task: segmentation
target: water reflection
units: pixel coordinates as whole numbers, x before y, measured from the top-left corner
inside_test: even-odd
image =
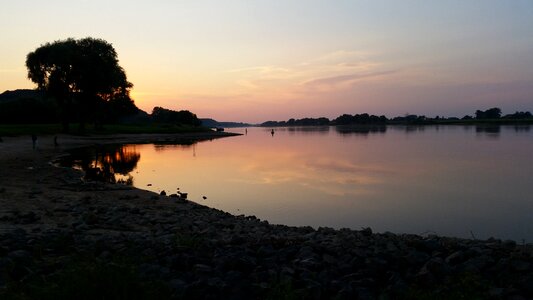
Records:
[[[533,174],[533,139],[529,126],[502,126],[496,130],[481,126],[407,126],[275,128],[275,136],[271,138],[271,128],[247,128],[247,135],[201,143],[175,144],[161,143],[119,147],[116,152],[109,150],[92,153],[89,160],[79,165],[100,166],[99,173],[106,174],[135,168],[135,187],[149,189],[155,192],[180,190],[188,193],[190,200],[232,213],[254,215],[270,222],[291,225],[302,225],[358,228],[370,226],[373,230],[417,234],[430,231],[443,235],[471,237],[471,231],[479,238],[497,237],[533,241],[533,226],[530,220],[533,203],[523,197],[533,193],[530,181]],[[112,157],[128,157],[123,153],[137,153],[128,168],[121,169],[111,164]],[[497,134],[498,139],[477,138]],[[106,167],[100,165],[106,162],[112,166]]]
[[[129,185],[133,185],[133,177],[130,173],[136,168],[141,156],[134,145],[125,145],[123,146],[110,145],[106,146],[101,146],[79,149],[71,151],[71,156],[64,158],[61,164],[69,165],[82,170],[85,172],[84,179],[92,181],[99,181],[111,183],[119,183]]]
[[[526,133],[530,131],[531,126],[529,125],[515,125],[514,128],[515,132],[522,132]]]
[[[483,135],[492,138],[498,138],[500,134],[501,130],[501,126],[497,125],[476,125],[476,133],[479,135]]]
[[[382,134],[386,133],[387,129],[387,126],[383,125],[384,126],[336,126],[335,128],[336,132],[342,135],[352,135],[350,134],[359,135],[377,134],[376,133]]]
[[[154,144],[154,149],[157,151],[171,150],[178,149],[188,149],[194,146],[194,144]]]

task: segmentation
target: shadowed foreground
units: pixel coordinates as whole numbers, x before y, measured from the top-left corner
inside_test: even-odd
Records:
[[[377,234],[368,229],[358,231],[321,228],[276,226],[249,216],[235,216],[176,197],[167,197],[125,186],[81,181],[79,171],[54,167],[47,163],[70,147],[97,143],[150,141],[155,137],[123,136],[118,140],[93,138],[62,138],[61,149],[55,148],[48,142],[42,142],[38,151],[32,151],[30,138],[6,138],[0,145],[0,282],[0,299],[146,299],[150,298],[309,299],[533,299],[533,252],[530,245],[519,245],[511,241],[489,240],[485,241],[409,235]],[[172,138],[159,136],[164,141]]]

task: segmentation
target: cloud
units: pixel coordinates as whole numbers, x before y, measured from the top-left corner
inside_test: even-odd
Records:
[[[245,67],[226,70],[224,76],[235,84],[230,90],[234,92],[249,93],[254,97],[280,100],[297,98],[310,92],[328,92],[332,90],[345,88],[358,81],[367,78],[383,76],[393,71],[383,71],[383,62],[377,60],[377,54],[372,54],[368,52],[358,51],[338,50],[314,57],[282,65],[271,64]]]
[[[333,87],[346,84],[351,85],[364,79],[380,77],[392,74],[397,73],[397,70],[390,70],[386,71],[379,71],[367,73],[357,73],[351,74],[326,77],[314,79],[304,82],[303,85],[310,87]]]
[[[291,70],[287,68],[277,66],[273,66],[270,65],[266,66],[259,66],[243,68],[233,69],[226,71],[228,73],[258,73],[266,76],[271,75],[282,74],[286,74],[291,72]]]

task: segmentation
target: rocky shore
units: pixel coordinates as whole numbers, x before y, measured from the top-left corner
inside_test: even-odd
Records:
[[[148,141],[156,137],[123,136],[108,139],[99,137],[84,138],[60,137],[61,148],[53,147],[51,136],[34,151],[28,138],[5,138],[0,144],[0,299],[150,299],[154,298],[199,299],[533,299],[533,247],[511,241],[458,239],[442,237],[375,233],[369,228],[361,230],[334,230],[329,228],[293,227],[274,225],[251,216],[235,216],[176,197],[163,196],[125,186],[82,181],[79,171],[51,166],[49,162],[70,147],[95,143]],[[157,139],[171,140],[177,136],[158,136]]]

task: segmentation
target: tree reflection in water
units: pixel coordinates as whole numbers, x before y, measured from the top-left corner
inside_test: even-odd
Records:
[[[71,152],[71,158],[76,158],[69,161],[62,161],[66,164],[81,169],[85,172],[84,179],[86,180],[99,181],[111,183],[117,183],[129,185],[133,185],[133,177],[130,173],[135,169],[140,159],[140,153],[136,149],[134,145],[126,145],[122,146],[101,146],[90,148],[77,149]]]
[[[342,125],[340,126],[336,126],[335,128],[337,132],[338,133],[342,135],[361,135],[378,134],[376,133],[382,134],[386,133],[387,129],[387,126],[383,125],[362,125],[356,126],[346,125]]]

